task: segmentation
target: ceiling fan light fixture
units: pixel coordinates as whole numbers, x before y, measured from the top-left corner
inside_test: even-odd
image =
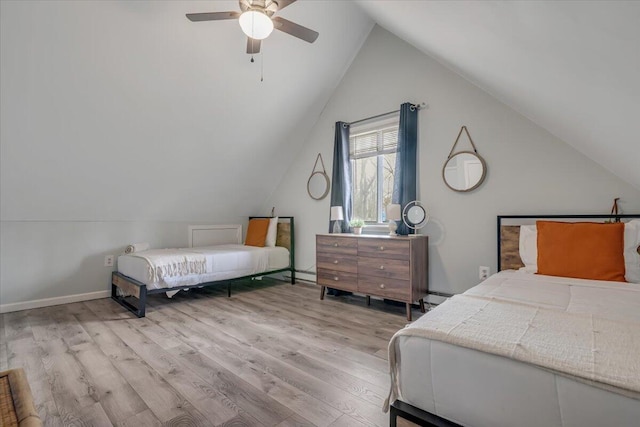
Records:
[[[264,39],[270,35],[274,28],[274,25],[271,19],[264,12],[256,10],[247,10],[240,15],[239,19],[239,23],[242,30],[247,36],[256,40],[260,40]]]

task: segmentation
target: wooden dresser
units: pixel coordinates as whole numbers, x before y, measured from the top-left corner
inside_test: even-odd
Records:
[[[406,303],[407,320],[411,320],[411,303],[419,301],[421,309],[424,313],[424,298],[427,294],[428,286],[428,237],[422,235],[398,237],[343,234],[322,234],[316,236],[316,250],[317,282],[321,287],[321,299],[324,299],[326,287],[365,294],[369,302],[369,296],[375,296]]]

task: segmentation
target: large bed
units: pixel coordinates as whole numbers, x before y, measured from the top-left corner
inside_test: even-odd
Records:
[[[139,317],[145,317],[146,295],[166,292],[169,297],[181,290],[220,284],[225,284],[230,297],[232,280],[249,278],[288,271],[291,276],[291,283],[295,284],[294,231],[294,217],[279,217],[270,220],[274,220],[274,246],[259,247],[242,244],[242,229],[240,225],[226,226],[193,226],[189,228],[189,248],[145,250],[140,252],[127,254],[118,257],[118,271],[112,273],[112,298]],[[250,220],[268,220],[263,217],[251,217]],[[233,243],[226,243],[230,238]]]
[[[532,217],[498,217],[499,273],[460,295],[455,296],[396,334],[390,343],[389,354],[392,384],[391,426],[395,426],[398,415],[423,425],[448,426],[629,426],[640,426],[640,284],[532,274],[520,258],[520,226],[512,224],[514,219],[530,225]],[[554,220],[581,219],[555,216]],[[590,215],[589,221],[605,219]],[[638,216],[619,216],[627,220]]]

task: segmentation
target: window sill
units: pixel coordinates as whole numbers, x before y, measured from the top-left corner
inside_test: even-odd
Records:
[[[371,225],[366,225],[363,229],[362,233],[364,234],[371,235],[380,235],[389,234],[389,226],[386,224],[369,224]]]

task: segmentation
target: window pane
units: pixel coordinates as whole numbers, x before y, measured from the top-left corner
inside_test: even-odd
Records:
[[[397,148],[398,128],[390,129],[383,130],[382,135],[382,145],[381,150],[396,150]]]
[[[353,172],[353,207],[354,209],[353,216],[367,221],[377,222],[377,156],[352,160]]]
[[[350,139],[350,155],[353,157],[357,157],[365,155],[375,155],[378,148],[377,144],[378,138],[378,132],[370,132],[366,133],[352,136]]]
[[[382,186],[383,190],[383,194],[381,206],[381,212],[383,221],[386,221],[386,206],[392,203],[392,197],[394,180],[396,156],[396,153],[391,153],[382,155],[383,169],[383,184]]]

